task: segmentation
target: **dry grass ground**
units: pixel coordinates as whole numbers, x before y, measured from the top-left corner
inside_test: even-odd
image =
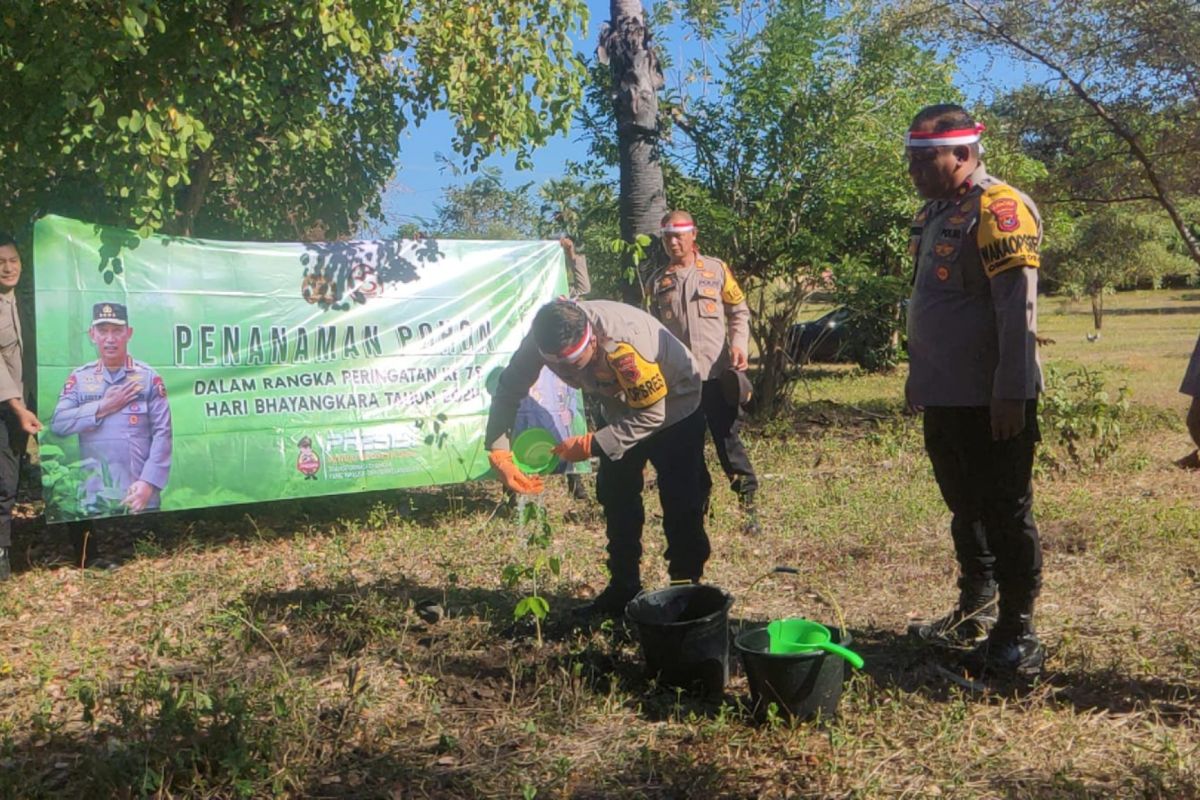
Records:
[[[151,517],[101,530],[104,548],[123,562],[116,571],[84,573],[59,564],[68,548],[33,520],[17,532],[16,577],[0,588],[0,797],[564,797],[735,798],[836,797],[1079,798],[1200,796],[1200,644],[1200,478],[1170,465],[1187,450],[1177,385],[1200,323],[1200,299],[1164,292],[1113,297],[1102,339],[1089,344],[1090,309],[1043,305],[1048,360],[1101,367],[1133,388],[1136,411],[1120,452],[1102,468],[1039,481],[1037,509],[1045,540],[1046,580],[1039,622],[1050,653],[1045,681],[1025,690],[969,688],[948,679],[936,659],[903,636],[907,616],[941,610],[952,602],[954,573],[945,513],[920,445],[920,424],[898,413],[902,374],[868,377],[846,368],[819,369],[800,387],[792,414],[754,427],[749,444],[763,479],[765,536],[745,539],[729,492],[715,493],[709,580],[733,592],[739,621],[800,614],[847,625],[868,667],[849,682],[839,718],[822,725],[753,720],[744,676],[735,675],[723,698],[702,700],[646,683],[636,644],[620,629],[575,630],[561,621],[572,604],[602,585],[603,524],[594,507],[569,500],[557,480],[545,498],[563,571],[545,590],[552,609],[545,645],[537,646],[531,626],[510,622],[517,593],[501,588],[501,570],[531,557],[494,484]],[[654,500],[648,496],[647,579],[665,581]],[[758,579],[776,563],[798,566],[801,576]]]

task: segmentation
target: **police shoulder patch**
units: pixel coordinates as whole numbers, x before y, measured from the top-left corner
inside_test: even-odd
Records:
[[[74,374],[71,374],[68,378],[59,396],[64,396],[73,391],[77,384],[77,380]]]
[[[663,399],[668,392],[664,376],[656,363],[645,360],[637,350],[629,343],[621,342],[606,353],[606,359],[616,375],[619,384],[625,392],[627,405],[639,409],[648,407]]]
[[[1007,270],[1018,267],[1038,268],[1040,264],[1040,233],[1037,222],[1030,210],[1011,186],[999,184],[990,187],[983,193],[977,239],[981,262],[989,278]]]
[[[155,391],[160,398],[166,398],[166,392],[165,385],[161,377],[157,375],[155,375],[152,382],[152,385]]]
[[[724,282],[722,288],[722,299],[725,304],[730,305],[737,305],[745,301],[745,296],[743,291],[735,279],[731,270],[728,266],[722,262],[721,265],[723,269],[724,277]]]

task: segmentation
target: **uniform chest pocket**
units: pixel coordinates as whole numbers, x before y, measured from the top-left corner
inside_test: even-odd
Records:
[[[129,425],[134,426],[145,420],[149,409],[147,399],[144,394],[137,397],[123,408],[122,412],[128,419]]]
[[[720,283],[713,281],[701,281],[693,295],[693,302],[696,308],[698,316],[702,318],[719,318],[721,314]]]
[[[921,256],[923,264],[922,275],[922,284],[929,289],[959,291],[964,288],[962,249],[966,245],[965,240],[967,233],[963,226],[967,220],[961,220],[959,225],[945,227],[935,232],[931,231],[927,241],[923,243]]]
[[[678,287],[676,281],[672,278],[667,278],[658,282],[655,286],[655,300],[660,310],[664,311],[673,309],[676,304],[678,295]]]
[[[961,265],[957,259],[941,259],[934,256],[929,259],[922,270],[923,278],[921,282],[924,287],[936,291],[962,291],[964,285]]]

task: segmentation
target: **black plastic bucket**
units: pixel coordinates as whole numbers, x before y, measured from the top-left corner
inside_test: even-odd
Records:
[[[649,675],[668,685],[714,693],[722,692],[729,676],[729,638],[728,615],[734,601],[731,595],[718,587],[710,585],[682,585],[639,594],[625,608],[626,617],[637,629]]]
[[[848,666],[846,661],[839,656],[820,650],[792,653],[769,653],[770,635],[764,627],[744,631],[736,637],[735,646],[742,659],[748,681],[755,714],[763,716],[772,702],[776,705],[780,714],[804,720],[820,715],[827,718],[836,714]],[[831,628],[831,641],[847,647],[852,643],[851,634]]]

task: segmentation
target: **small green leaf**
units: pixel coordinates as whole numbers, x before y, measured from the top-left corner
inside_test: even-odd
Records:
[[[531,602],[532,598],[527,597],[518,602],[518,603],[514,609],[513,616],[515,620],[519,620],[529,613],[531,609]]]

